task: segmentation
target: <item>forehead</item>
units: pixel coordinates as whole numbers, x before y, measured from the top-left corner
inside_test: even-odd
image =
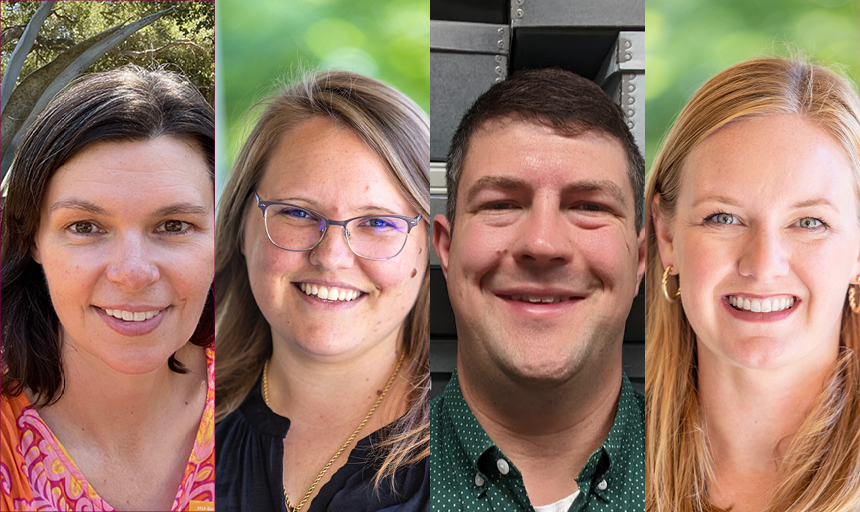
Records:
[[[304,200],[315,206],[336,211],[343,211],[376,204],[400,211],[408,210],[408,202],[394,182],[383,162],[357,134],[327,118],[315,116],[282,135],[266,163],[263,175],[258,186],[258,192],[267,200],[273,201]]]
[[[491,122],[481,127],[471,138],[458,185],[459,191],[466,191],[471,185],[487,176],[495,176],[525,180],[533,190],[561,190],[573,183],[588,181],[608,181],[614,183],[633,204],[634,200],[632,186],[629,180],[626,154],[620,140],[592,129],[574,137],[561,135],[550,127],[525,121],[508,119]]]
[[[856,203],[856,189],[852,177],[854,172],[847,154],[837,141],[817,125],[801,116],[789,115],[774,115],[734,121],[714,132],[690,152],[684,164],[684,172],[681,187],[681,201],[689,203],[712,197],[730,198],[737,202],[768,207],[823,198]]]
[[[101,141],[90,145],[80,151],[58,168],[49,181],[43,200],[44,204],[65,196],[92,197],[104,201],[147,197],[146,201],[151,201],[154,195],[184,195],[189,200],[214,201],[214,192],[207,162],[200,148],[192,141],[166,136],[139,141]]]

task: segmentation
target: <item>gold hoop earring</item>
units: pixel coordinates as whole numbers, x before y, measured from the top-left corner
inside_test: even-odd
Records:
[[[849,285],[848,298],[849,305],[851,309],[855,314],[860,312],[860,304],[857,303],[857,293],[854,285]],[[860,280],[860,276],[858,276],[858,280]]]
[[[667,285],[669,276],[671,271],[673,270],[673,266],[669,265],[665,270],[661,281],[662,291],[667,301],[671,303],[674,303],[678,301],[681,295],[680,284],[674,296],[670,295]]]

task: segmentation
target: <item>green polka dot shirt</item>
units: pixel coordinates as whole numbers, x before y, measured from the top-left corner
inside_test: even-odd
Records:
[[[462,395],[455,371],[443,394],[433,401],[431,409],[431,454],[430,473],[431,485],[430,512],[535,511],[526,492],[521,474],[514,464],[493,442],[474,416]],[[644,396],[633,388],[624,374],[615,421],[603,445],[592,454],[576,479],[580,492],[569,510],[573,512],[583,511],[606,512],[644,511]]]

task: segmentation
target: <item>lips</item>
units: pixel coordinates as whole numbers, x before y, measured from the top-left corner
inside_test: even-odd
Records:
[[[115,318],[128,322],[141,322],[155,317],[162,310],[138,311],[134,312],[120,309],[116,309],[102,308],[106,314]]]
[[[557,303],[564,302],[570,300],[574,298],[566,295],[562,296],[542,296],[520,295],[511,295],[510,300],[527,302],[530,303]]]
[[[746,311],[756,313],[767,313],[784,311],[793,308],[797,299],[794,295],[783,295],[764,297],[753,296],[738,294],[736,295],[729,295],[725,298],[731,306],[740,311]]]
[[[301,282],[296,284],[299,289],[307,295],[316,297],[320,299],[335,302],[348,302],[354,300],[365,294],[358,290],[344,287],[319,285],[320,284]]]

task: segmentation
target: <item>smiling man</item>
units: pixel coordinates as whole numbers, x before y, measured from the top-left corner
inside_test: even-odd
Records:
[[[465,115],[453,139],[447,166],[448,212],[435,218],[433,243],[446,276],[458,334],[458,369],[444,392],[434,403],[431,414],[431,510],[621,511],[644,509],[644,398],[632,388],[620,365],[625,323],[644,271],[643,240],[641,235],[644,162],[620,110],[595,83],[568,72],[544,69],[519,73],[485,92]]]

